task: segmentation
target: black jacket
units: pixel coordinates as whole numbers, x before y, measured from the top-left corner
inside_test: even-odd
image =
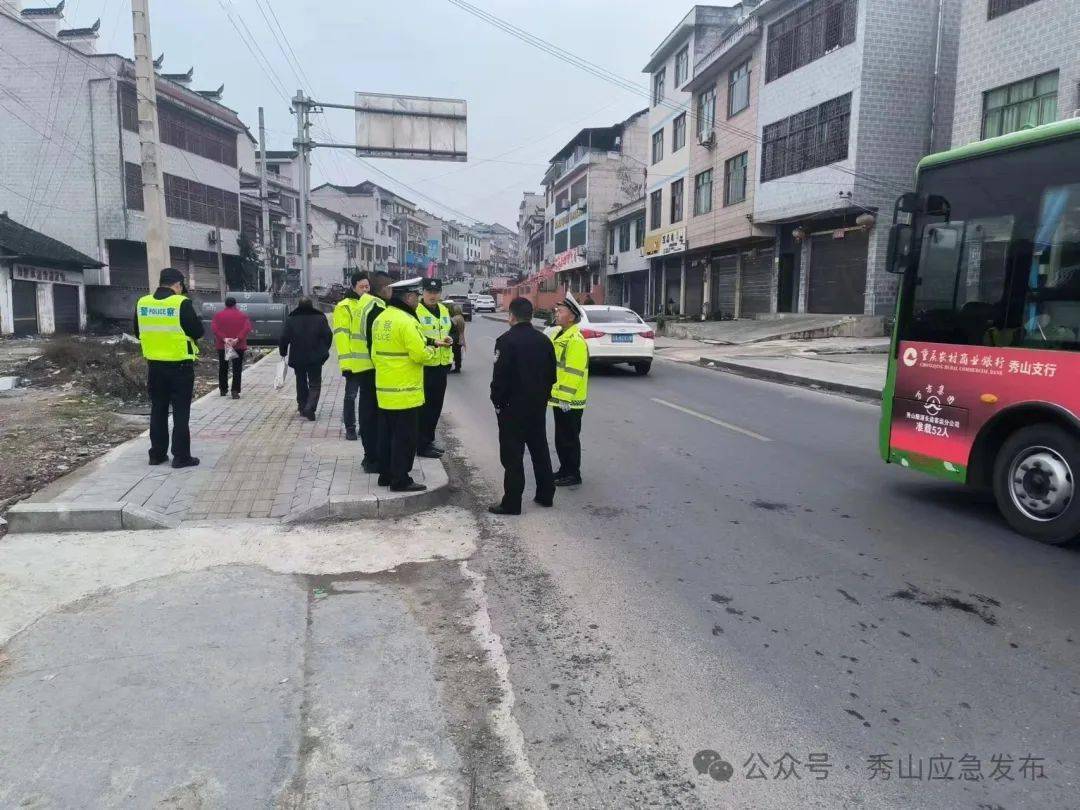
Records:
[[[305,308],[298,307],[292,311],[286,319],[279,345],[280,356],[289,356],[288,365],[294,368],[320,366],[328,359],[333,337],[326,315],[310,306]]]
[[[514,325],[496,340],[495,349],[496,356],[491,387],[491,401],[497,410],[508,410],[513,413],[533,413],[544,410],[556,378],[556,358],[552,341],[527,322]]]
[[[204,336],[205,328],[190,299],[187,299],[181,303],[179,314],[181,325],[184,332],[192,341],[196,342]],[[154,299],[161,300],[175,295],[172,289],[165,287],[158,287],[154,294]],[[134,337],[139,338],[138,313],[136,312],[133,318]],[[166,363],[173,365],[168,361],[148,361],[148,363]]]

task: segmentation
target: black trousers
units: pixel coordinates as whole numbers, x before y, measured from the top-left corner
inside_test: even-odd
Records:
[[[443,408],[447,383],[448,366],[424,366],[424,386],[425,402],[421,412],[420,421],[419,446],[422,450],[434,442],[436,429]]]
[[[375,387],[375,374],[374,370],[359,372],[345,372],[345,388],[343,418],[346,429],[358,430],[364,451],[364,460],[376,460],[379,456],[378,436],[379,432],[379,412]]]
[[[378,448],[379,476],[388,480],[389,486],[393,489],[407,486],[414,482],[410,475],[417,448],[421,407],[399,410],[379,409]]]
[[[564,412],[559,407],[553,407],[554,419],[554,440],[556,451],[560,464],[559,474],[563,476],[580,477],[581,453],[580,434],[583,410],[576,410],[572,409]]]
[[[296,394],[298,409],[301,413],[314,413],[317,408],[321,392],[321,380],[322,364],[294,367],[296,382]]]
[[[241,393],[242,372],[245,350],[236,349],[237,357],[231,361],[232,379],[232,393]],[[224,393],[229,392],[229,370],[230,362],[225,360],[225,349],[218,349],[219,369],[219,390]]]
[[[171,410],[173,419],[171,449],[175,460],[191,459],[189,420],[191,404],[194,390],[194,365],[192,361],[173,362],[151,361],[148,365],[148,392],[151,404],[150,423],[150,433],[151,447],[149,453],[151,460],[160,461],[168,456],[170,440],[169,415]]]
[[[456,370],[460,371],[462,367],[462,346],[455,342],[452,347],[453,361],[453,366]]]
[[[501,504],[504,509],[515,512],[520,511],[522,495],[525,487],[525,475],[523,459],[524,451],[527,447],[531,458],[536,484],[536,497],[540,500],[551,501],[555,493],[554,476],[552,470],[546,431],[546,414],[543,404],[532,413],[517,413],[504,409],[498,417],[500,452],[500,460],[504,469],[504,493]]]

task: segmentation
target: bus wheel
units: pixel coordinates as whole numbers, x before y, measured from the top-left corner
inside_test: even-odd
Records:
[[[1012,434],[997,454],[994,469],[994,493],[998,507],[1012,528],[1021,534],[1052,545],[1065,545],[1080,536],[1080,486],[1076,477],[1080,472],[1080,441],[1072,434],[1055,425],[1040,424],[1024,428]]]

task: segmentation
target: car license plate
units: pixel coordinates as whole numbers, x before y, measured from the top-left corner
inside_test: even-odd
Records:
[[[633,334],[612,334],[612,343],[629,343],[633,342]]]

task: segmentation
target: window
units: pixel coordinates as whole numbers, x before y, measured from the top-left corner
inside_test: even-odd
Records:
[[[686,114],[682,113],[674,119],[673,126],[673,136],[672,153],[677,152],[685,146],[686,128]]]
[[[697,134],[700,139],[712,131],[715,117],[715,113],[716,91],[714,86],[705,91],[698,97],[697,110]]]
[[[847,94],[764,127],[762,138],[762,163],[761,178],[764,182],[847,159],[851,94]]]
[[[569,233],[569,247],[573,248],[585,245],[587,241],[587,228],[588,220],[585,218],[571,227]]]
[[[634,229],[635,233],[634,240],[634,244],[635,248],[640,248],[643,246],[644,242],[646,227],[646,221],[643,215],[636,220]]]
[[[1057,120],[1057,106],[1059,73],[1056,71],[984,92],[982,138],[988,138],[1051,122]]]
[[[1036,0],[989,0],[988,5],[987,19],[991,20],[1036,2]]]
[[[660,129],[652,135],[652,163],[654,164],[663,159],[664,141],[664,130]]]
[[[297,252],[296,243],[296,235],[290,231],[286,231],[285,235],[286,245],[286,254],[292,254]]]
[[[746,198],[747,176],[748,153],[743,153],[725,161],[725,198],[724,205],[728,206],[743,202]]]
[[[568,231],[565,229],[556,233],[554,239],[555,246],[554,248],[556,255],[567,250],[568,236]]]
[[[587,177],[583,177],[572,185],[570,191],[570,204],[572,205],[586,198],[587,194]]]
[[[665,99],[665,84],[666,68],[661,68],[653,77],[653,106],[659,105]]]
[[[556,207],[556,213],[560,213],[568,209],[570,204],[569,189],[564,189],[563,191],[559,192],[556,198],[555,209]]]
[[[237,194],[169,174],[163,174],[163,181],[167,217],[235,230],[239,230],[240,224],[239,199]],[[125,163],[125,199],[127,208],[134,210],[143,210],[141,167],[137,164]]]
[[[621,324],[643,324],[642,320],[635,312],[628,310],[619,310],[615,309],[603,310],[598,309],[589,312],[589,323]]]
[[[631,226],[629,221],[625,221],[619,225],[619,252],[624,253],[630,250],[630,228]]]
[[[682,221],[683,217],[684,199],[684,180],[680,179],[671,183],[671,223],[676,223]]]
[[[614,226],[609,226],[608,251],[609,254],[614,254],[616,251],[615,247],[616,241],[616,234]]]
[[[712,170],[708,170],[696,175],[694,183],[694,216],[710,213],[712,210]]]
[[[675,75],[674,86],[677,90],[685,83],[688,77],[688,46],[685,46],[677,55],[675,61]]]
[[[171,106],[159,100],[158,109],[159,134],[161,142],[233,167],[237,167],[237,135],[234,131],[214,125],[196,116]],[[121,125],[130,131],[138,132],[137,91],[133,85],[120,84],[120,97]]]
[[[662,226],[662,190],[656,190],[650,194],[650,218],[651,228],[654,230]]]
[[[729,76],[728,99],[728,118],[732,117],[748,107],[750,94],[750,64],[749,60],[732,70]]]
[[[768,30],[767,47],[766,81],[772,81],[820,58],[831,51],[854,42],[856,32],[857,0],[811,0],[771,25]]]
[[[125,201],[126,207],[130,210],[144,210],[144,203],[141,170],[141,166],[137,164],[125,162]]]

